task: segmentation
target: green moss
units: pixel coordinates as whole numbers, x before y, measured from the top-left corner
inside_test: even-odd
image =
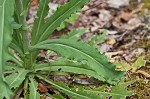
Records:
[[[150,39],[143,39],[139,41],[135,44],[136,49],[137,48],[144,48],[149,49],[150,47]]]
[[[139,80],[141,81],[137,81],[135,86],[133,86],[130,88],[129,89],[133,91],[133,92],[136,94],[128,99],[149,99],[150,97],[150,92],[149,94],[150,90],[150,84],[145,82],[144,80]]]
[[[145,56],[145,60],[149,60],[150,62],[150,53],[146,53]],[[150,63],[147,63],[147,66],[150,66]]]
[[[150,99],[150,81],[147,79],[142,75],[134,73],[135,74],[131,74],[131,78],[133,79],[137,79],[135,78],[139,77],[139,80],[138,80],[132,85],[128,87],[130,91],[131,89],[135,94],[135,95],[128,98],[129,99]],[[150,73],[150,70],[145,67],[141,68],[141,70],[146,72],[149,73]]]
[[[139,41],[133,46],[136,48],[144,48],[148,51],[142,54],[145,56],[145,60],[150,60],[150,52],[147,50],[150,50],[150,39],[143,39]],[[149,63],[149,65],[150,65],[150,64]]]

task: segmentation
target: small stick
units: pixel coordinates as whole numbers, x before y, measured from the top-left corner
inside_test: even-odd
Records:
[[[150,78],[150,74],[147,73],[141,70],[137,70],[139,71],[135,72],[143,75],[147,78]]]

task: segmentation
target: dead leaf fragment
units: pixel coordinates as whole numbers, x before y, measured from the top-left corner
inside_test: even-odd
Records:
[[[48,92],[48,89],[41,83],[39,83],[38,86],[38,90],[43,93]]]
[[[121,18],[126,21],[129,21],[131,19],[132,15],[133,14],[129,12],[125,12],[123,11],[121,15]]]
[[[129,30],[133,30],[137,28],[141,25],[141,20],[137,18],[133,18],[129,20],[128,23],[123,26],[125,29]]]
[[[111,58],[113,55],[120,55],[124,53],[124,51],[119,51],[115,52],[107,52],[105,55]]]
[[[38,0],[32,0],[31,2],[31,6],[37,6],[38,4]]]

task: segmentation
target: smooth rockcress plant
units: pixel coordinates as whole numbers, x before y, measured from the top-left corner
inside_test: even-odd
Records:
[[[22,95],[26,99],[40,99],[40,94],[41,94],[38,90],[38,80],[44,81],[50,84],[50,85],[61,93],[65,93],[60,95],[56,94],[50,95],[52,94],[47,93],[49,96],[55,99],[64,99],[64,94],[68,95],[72,99],[99,99],[104,96],[112,94],[95,92],[94,93],[93,89],[88,90],[84,88],[78,87],[69,87],[65,84],[60,82],[56,82],[46,76],[51,75],[57,72],[63,72],[67,73],[76,74],[87,75],[88,77],[92,77],[100,81],[111,84],[115,85],[124,74],[124,72],[119,71],[115,71],[115,65],[109,62],[106,56],[102,54],[95,48],[83,42],[76,38],[78,33],[84,32],[82,30],[78,29],[72,31],[71,34],[65,37],[65,36],[59,39],[47,39],[60,25],[63,22],[82,8],[85,4],[89,2],[89,0],[70,0],[63,5],[59,6],[57,10],[51,17],[47,18],[48,13],[49,9],[48,4],[51,0],[40,0],[39,2],[37,14],[33,24],[32,33],[31,39],[29,39],[29,30],[26,19],[28,15],[27,14],[30,3],[30,0],[0,0],[0,99],[6,98],[7,99],[18,99]],[[60,58],[52,62],[40,62],[37,60],[40,50],[49,50],[54,52],[61,56]]]

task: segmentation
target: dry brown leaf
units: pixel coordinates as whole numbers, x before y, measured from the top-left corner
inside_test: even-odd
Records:
[[[111,57],[115,55],[119,55],[124,53],[124,51],[118,51],[116,52],[107,52],[105,55],[111,58]]]
[[[131,19],[132,15],[133,14],[129,12],[125,12],[123,11],[121,15],[121,18],[126,21],[129,21]]]
[[[38,4],[38,0],[32,0],[31,2],[31,6],[37,6]]]
[[[117,27],[117,28],[121,29],[123,24],[120,19],[121,18],[117,17],[112,21],[113,26]]]
[[[43,93],[48,92],[48,89],[46,88],[47,87],[42,84],[42,83],[38,83],[38,90]]]
[[[131,30],[133,30],[137,28],[141,25],[141,20],[137,18],[133,18],[129,20],[127,24],[125,24],[122,28],[124,27],[124,29]]]

